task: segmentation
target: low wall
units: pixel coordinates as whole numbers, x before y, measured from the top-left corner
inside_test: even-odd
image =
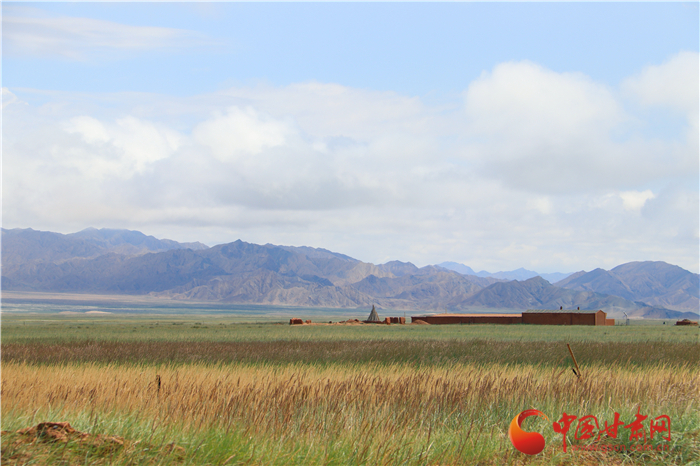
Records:
[[[422,321],[433,325],[448,324],[517,324],[522,323],[522,315],[458,315],[411,316],[411,322]]]

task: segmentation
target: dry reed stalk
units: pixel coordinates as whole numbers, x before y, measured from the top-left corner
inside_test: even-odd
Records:
[[[271,367],[240,365],[214,367],[198,365],[157,368],[160,379],[154,379],[154,368],[88,364],[61,366],[37,366],[13,362],[2,364],[2,408],[28,413],[45,410],[50,406],[67,414],[93,409],[99,412],[135,413],[161,425],[178,424],[194,431],[211,427],[243,428],[252,435],[312,436],[320,434],[361,438],[370,433],[388,441],[432,431],[434,423],[459,426],[459,415],[486,416],[498,406],[513,410],[521,408],[525,394],[529,403],[537,405],[576,406],[580,413],[586,413],[595,406],[628,406],[631,399],[648,407],[687,406],[697,398],[699,372],[696,368],[656,367],[644,371],[589,367],[586,379],[552,378],[549,368],[498,365],[482,366],[462,365],[449,368],[423,368],[371,365],[361,368],[341,365],[320,367],[297,365]]]
[[[569,344],[567,342],[567,347],[572,359],[575,366],[575,369],[574,373],[578,379],[581,377],[581,372],[573,352]]]

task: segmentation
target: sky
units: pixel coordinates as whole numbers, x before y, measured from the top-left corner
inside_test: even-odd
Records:
[[[698,273],[700,227],[698,3],[223,3],[2,3],[2,226],[69,233],[88,228],[124,228],[182,242],[199,241],[211,246],[240,239],[252,243],[321,247],[376,264],[398,260],[422,266],[450,260],[491,272],[524,268],[544,273],[612,268],[631,261],[664,261]]]

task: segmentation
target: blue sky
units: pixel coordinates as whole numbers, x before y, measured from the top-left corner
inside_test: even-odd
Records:
[[[70,232],[91,226],[136,229],[159,237],[216,244],[241,239],[252,242],[325,247],[375,264],[396,259],[425,265],[449,260],[492,271],[524,267],[542,272],[607,269],[632,260],[664,260],[698,272],[698,56],[699,14],[695,3],[5,3],[3,8],[3,226]]]
[[[697,3],[596,4],[568,3],[247,3],[180,4],[140,3],[61,3],[3,3],[5,16],[18,12],[37,17],[84,17],[133,26],[169,28],[198,34],[188,43],[183,41],[174,47],[147,47],[131,53],[112,48],[109,52],[83,43],[85,60],[69,60],[50,54],[11,53],[14,45],[6,46],[10,55],[4,58],[4,82],[6,86],[75,91],[116,92],[124,90],[189,95],[263,81],[279,86],[312,80],[419,96],[462,92],[467,83],[499,63],[512,60],[531,60],[557,72],[583,72],[592,78],[613,86],[642,66],[661,62],[679,50],[697,50]]]

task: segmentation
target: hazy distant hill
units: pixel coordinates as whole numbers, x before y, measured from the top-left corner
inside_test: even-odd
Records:
[[[442,262],[439,266],[465,275],[476,276],[486,278],[493,278],[501,280],[517,280],[521,281],[540,276],[551,283],[559,281],[571,275],[566,273],[540,273],[521,268],[511,271],[501,271],[496,273],[492,273],[485,271],[476,272],[466,265],[454,262]]]
[[[8,230],[2,229],[2,257],[3,275],[7,267],[35,262],[59,262],[65,260],[83,257],[95,257],[105,252],[103,248],[92,242],[77,238],[72,238],[66,235],[29,229],[16,229]]]
[[[624,311],[631,316],[651,316],[668,318],[697,316],[671,311],[651,301],[675,300],[686,305],[694,283],[697,301],[697,275],[663,263],[625,264],[609,272],[598,270],[588,273],[576,273],[556,287],[539,276],[518,282],[459,273],[441,266],[418,267],[408,262],[394,261],[378,265],[362,262],[340,253],[315,248],[251,244],[241,241],[209,247],[198,243],[182,243],[154,238],[135,231],[90,229],[70,235],[28,230],[2,230],[2,286],[4,290],[127,294],[148,294],[186,300],[335,307],[365,307],[373,304],[380,307],[424,311],[463,311],[475,308],[515,309],[572,307],[579,306],[583,309],[601,309],[618,314]],[[650,301],[638,302],[637,296],[647,296]]]
[[[66,237],[87,240],[112,252],[132,255],[152,252],[165,251],[175,249],[184,249],[201,250],[206,249],[209,247],[199,242],[189,243],[181,243],[167,239],[158,239],[152,236],[148,236],[138,231],[119,229],[102,229],[88,228],[79,232],[67,235]]]
[[[450,270],[456,271],[461,274],[473,276],[478,276],[476,272],[468,266],[456,262],[446,261],[448,262],[443,262],[437,265]]]
[[[555,284],[560,287],[575,290],[587,290],[619,296],[626,299],[643,302],[652,307],[659,307],[676,310],[697,312],[700,305],[699,295],[700,283],[698,274],[694,274],[679,267],[662,262],[649,262],[633,262],[621,265],[609,271],[601,269],[596,269],[590,272],[578,272]]]
[[[418,269],[416,274],[405,274],[398,277],[387,277],[381,278],[371,275],[348,287],[363,294],[375,297],[381,305],[388,307],[406,307],[427,310],[455,310],[465,296],[469,296],[481,290],[481,286],[456,273],[445,270],[430,270]]]
[[[593,310],[602,309],[616,317],[622,317],[623,310],[631,317],[647,317],[652,314],[657,318],[698,318],[695,314],[680,312],[656,307],[637,302],[633,302],[620,297],[589,291],[579,291],[557,287],[540,277],[534,277],[524,281],[515,281],[496,283],[481,290],[472,296],[466,299],[463,305],[470,306],[494,307],[501,306],[509,308],[522,309],[571,309],[579,307],[585,310]]]
[[[91,258],[110,253],[114,253],[122,255],[133,255],[177,249],[188,249],[199,250],[208,249],[203,243],[180,243],[166,239],[157,239],[137,231],[89,228],[79,232],[65,235],[64,234],[28,229],[2,229],[2,261],[3,267],[17,264],[25,264],[29,262],[58,262],[78,258]]]

